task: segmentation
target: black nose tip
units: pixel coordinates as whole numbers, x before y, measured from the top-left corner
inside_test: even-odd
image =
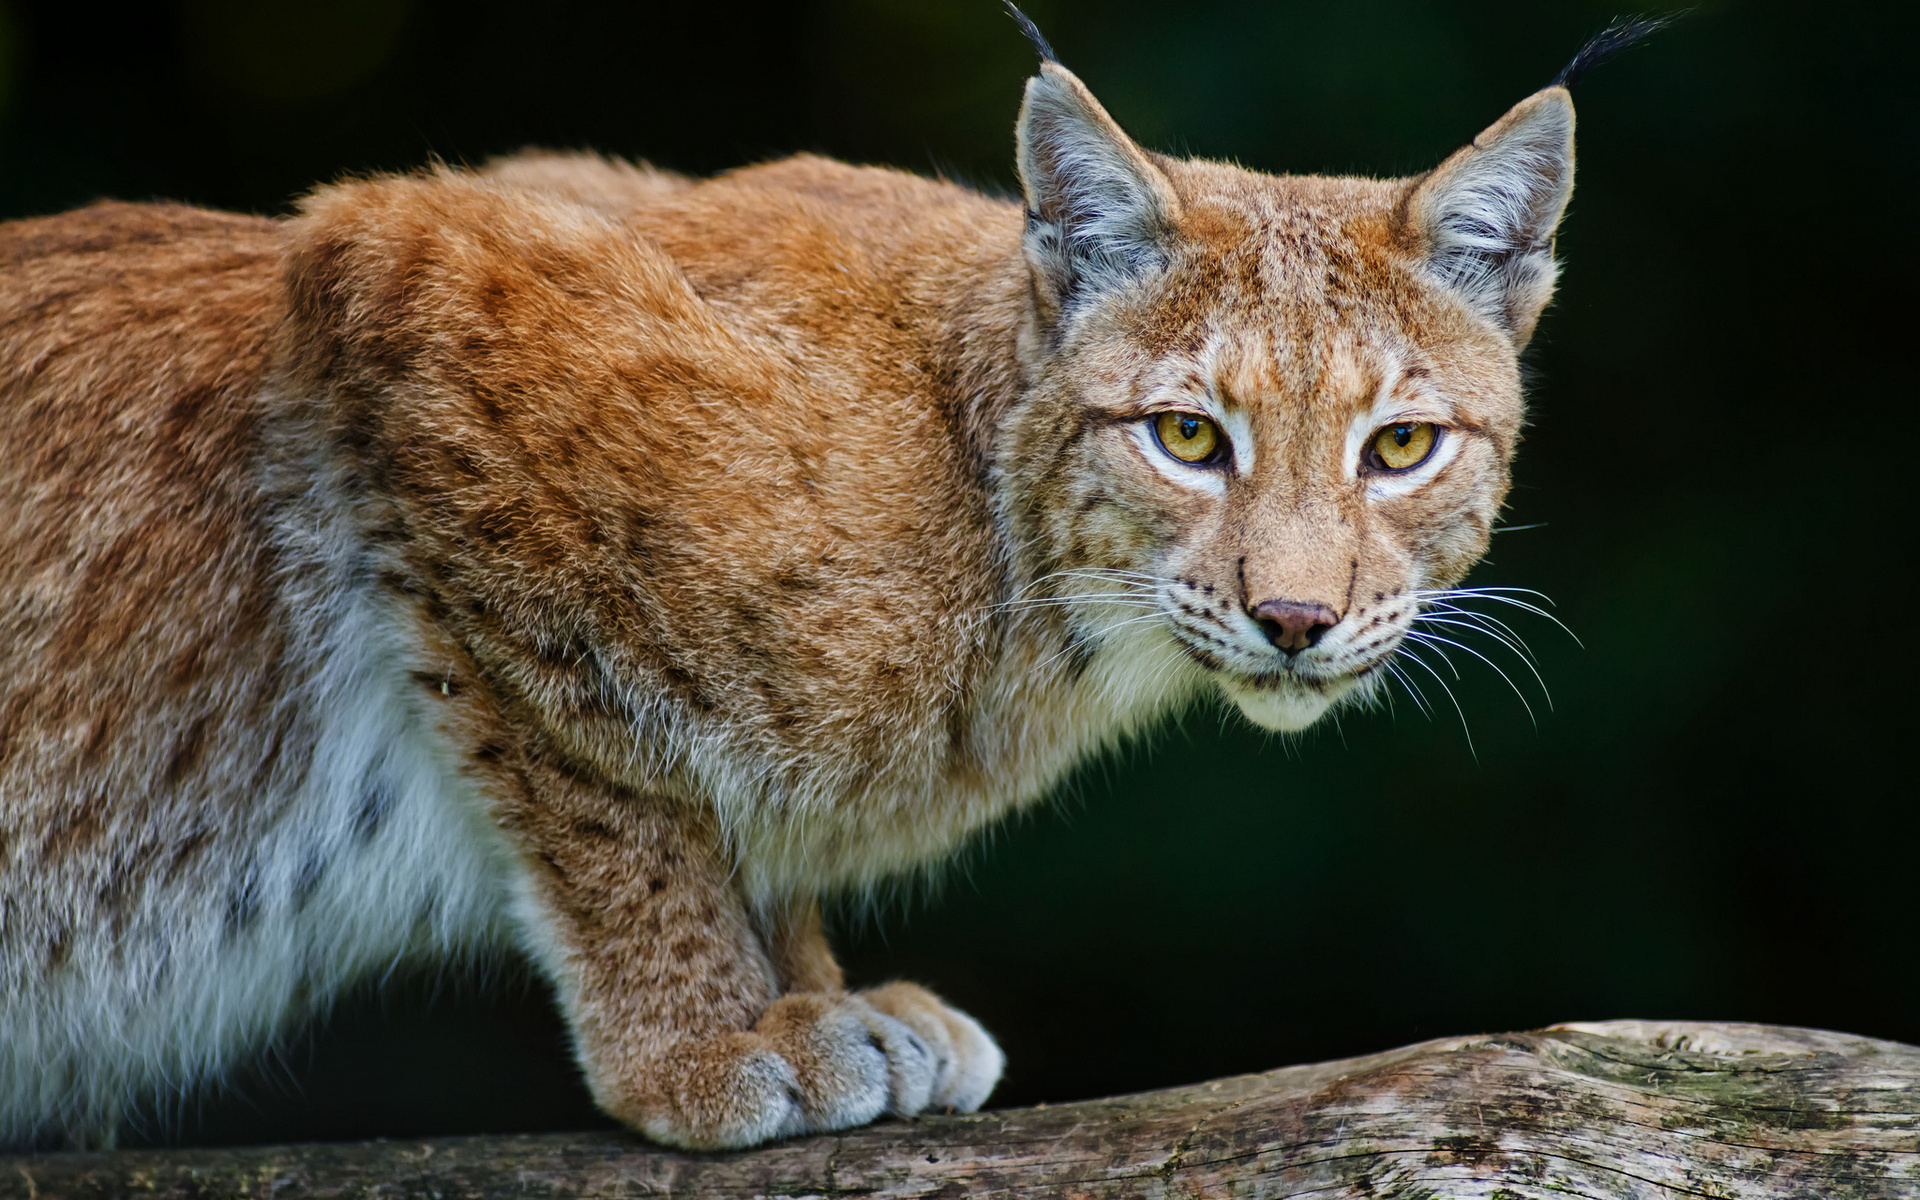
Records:
[[[1315,644],[1341,618],[1327,604],[1286,600],[1265,600],[1249,610],[1272,644],[1283,651],[1298,652]]]

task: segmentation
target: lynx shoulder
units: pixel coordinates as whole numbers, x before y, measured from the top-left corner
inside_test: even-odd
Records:
[[[820,899],[942,858],[973,831],[1044,793],[1073,763],[1175,709],[1217,694],[1264,727],[1295,730],[1374,691],[1426,597],[1457,582],[1487,547],[1523,413],[1517,359],[1554,287],[1553,233],[1572,187],[1573,107],[1561,86],[1532,95],[1426,176],[1392,180],[1281,177],[1150,153],[1131,141],[1075,76],[1050,59],[1028,84],[1016,134],[1024,202],[804,155],[702,181],[586,156],[537,156],[321,187],[286,221],[118,203],[0,227],[0,1142],[109,1142],[124,1112],[259,1049],[376,967],[510,947],[551,979],[592,1093],[607,1112],[665,1143],[714,1148],[987,1100],[1003,1059],[980,1025],[913,984],[850,991],[821,932]]]

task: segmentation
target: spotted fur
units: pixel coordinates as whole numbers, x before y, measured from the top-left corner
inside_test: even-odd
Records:
[[[1457,581],[1485,549],[1522,419],[1517,356],[1552,288],[1551,236],[1572,181],[1572,106],[1559,87],[1532,96],[1431,174],[1407,181],[1278,177],[1141,150],[1064,67],[1048,61],[1029,85],[1018,133],[1024,205],[901,173],[800,157],[700,181],[589,157],[545,155],[322,187],[287,221],[114,203],[0,228],[0,1067],[0,1142],[109,1141],[129,1107],[214,1075],[398,958],[523,952],[552,979],[587,1080],[605,1110],[666,1143],[723,1147],[987,1099],[1002,1058],[980,1026],[910,983],[850,993],[820,930],[819,899],[941,859],[974,831],[1043,794],[1077,761],[1207,693],[1223,693],[1259,725],[1296,729],[1376,682],[1428,589]],[[1231,451],[1210,467],[1175,462],[1154,439],[1152,416],[1170,408],[1214,419]],[[1412,419],[1443,427],[1429,462],[1389,476],[1361,465],[1374,429]],[[1332,616],[1311,647],[1284,650],[1258,614],[1272,601]]]

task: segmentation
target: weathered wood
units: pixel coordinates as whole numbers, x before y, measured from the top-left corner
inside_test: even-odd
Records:
[[[1621,1021],[1504,1035],[1438,1040],[1381,1054],[1115,1099],[898,1122],[732,1154],[671,1154],[618,1134],[522,1136],[210,1150],[66,1154],[0,1159],[0,1200],[70,1197],[215,1198],[649,1196],[781,1197],[970,1195],[1368,1198],[1801,1197],[1920,1197],[1920,1048],[1824,1032],[1761,1026]]]

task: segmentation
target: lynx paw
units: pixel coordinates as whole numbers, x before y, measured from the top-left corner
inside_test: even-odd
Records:
[[[1006,1060],[995,1042],[974,1019],[946,1004],[927,989],[911,983],[896,983],[860,994],[877,1010],[907,1025],[931,1049],[936,1064],[926,1107],[936,1110],[975,1111],[985,1102],[1000,1078]]]
[[[942,1059],[913,1024],[887,1015],[859,996],[796,992],[776,1001],[749,1032],[723,1035],[682,1047],[654,1069],[663,1085],[630,1121],[654,1140],[691,1149],[736,1148],[795,1134],[839,1129],[866,1123],[885,1113],[909,1116],[926,1108],[939,1081]]]

